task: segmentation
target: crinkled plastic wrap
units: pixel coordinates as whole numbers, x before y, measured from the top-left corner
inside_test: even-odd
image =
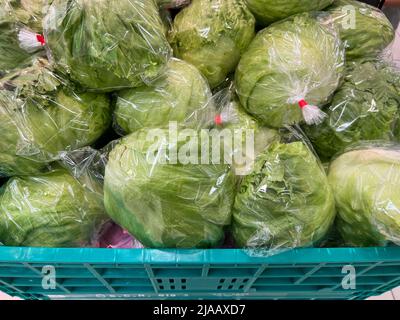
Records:
[[[242,106],[251,114],[268,126],[276,128],[302,122],[313,124],[321,122],[325,115],[318,108],[328,102],[331,96],[340,84],[344,68],[344,48],[333,25],[328,21],[326,13],[305,13],[297,15],[276,23],[258,33],[239,63],[236,73],[235,84]]]
[[[368,142],[351,147],[333,161],[329,171],[329,180],[334,192],[338,214],[337,221],[338,230],[347,245],[363,247],[374,246],[382,246],[393,242],[400,246],[400,202],[399,198],[400,180],[400,145],[382,142]]]
[[[82,164],[78,174],[70,172],[60,166],[48,173],[26,177],[16,177],[9,179],[7,183],[0,188],[0,243],[7,246],[50,247],[80,247],[91,246],[95,236],[101,226],[107,219],[103,204],[102,182],[93,174],[94,170],[89,163],[93,158],[85,156],[73,164],[75,169]],[[66,156],[70,163],[75,160]]]
[[[42,32],[41,24],[46,1],[48,0],[0,0],[0,75],[8,72],[16,68],[28,65],[31,61],[33,52],[28,52],[21,47],[18,35],[24,29],[28,29],[34,32]]]
[[[166,39],[164,27],[158,13],[158,9],[154,0],[74,0],[70,1],[54,0],[44,21],[44,29],[46,41],[52,58],[59,69],[70,75],[72,79],[89,89],[104,91],[112,91],[128,87],[135,87],[152,81],[162,73],[170,56],[171,50]]]
[[[324,110],[328,116],[321,125],[304,128],[319,155],[325,160],[329,160],[334,154],[341,151],[351,144],[364,140],[399,140],[399,135],[400,79],[399,73],[388,65],[374,61],[367,61],[360,63],[354,63],[349,66],[343,86],[336,92],[330,105]]]
[[[374,58],[391,43],[394,38],[395,34],[393,26],[382,11],[374,7],[362,2],[351,0],[337,0],[328,10],[333,21],[340,30],[340,37],[346,44],[346,56],[347,60],[351,60],[363,58]]]
[[[235,178],[230,166],[226,164],[212,161],[211,156],[200,152],[204,145],[190,138],[193,132],[178,131],[178,139],[174,139],[174,134],[162,129],[156,131],[152,130],[142,130],[123,138],[110,154],[105,176],[105,207],[110,217],[145,246],[152,248],[208,248],[220,245],[224,239],[224,228],[230,224],[235,187]],[[186,153],[191,154],[190,159],[186,164]],[[208,164],[204,164],[204,159],[208,159]],[[187,140],[183,135],[189,134]]]
[[[195,128],[211,119],[215,112],[215,109],[210,101],[212,97],[211,91],[206,80],[195,67],[181,60],[175,59],[171,59],[168,64],[165,74],[152,84],[148,86],[144,86],[125,90],[118,93],[118,98],[114,115],[117,131],[125,133],[131,133],[139,130],[143,128],[167,128],[170,122],[176,122],[187,127]]]
[[[74,150],[91,144],[98,139],[111,123],[112,116],[109,98],[105,94],[88,93],[76,91],[70,83],[56,75],[48,66],[47,61],[40,59],[31,67],[18,70],[0,80],[0,130],[2,134],[0,141],[0,175],[7,176],[17,175],[36,174],[49,162],[59,159],[59,152]]]
[[[316,156],[311,149],[301,133],[294,129],[281,133],[282,137],[281,141],[273,143],[257,156],[252,172],[242,179],[235,201],[233,213],[232,233],[237,245],[246,249],[252,255],[272,255],[289,249],[312,246],[322,240],[329,232],[335,217],[335,208],[334,197],[325,172]]]
[[[191,63],[199,69],[208,80],[212,89],[224,81],[228,74],[234,71],[241,56],[255,35],[255,19],[245,5],[243,0],[193,0],[191,4],[183,9],[175,18],[169,38],[176,56]]]
[[[272,0],[245,0],[247,5],[252,12],[255,16],[259,24],[266,26],[272,23],[286,18],[292,15],[304,12],[310,11],[321,10],[332,4],[334,0],[278,0],[280,1]]]

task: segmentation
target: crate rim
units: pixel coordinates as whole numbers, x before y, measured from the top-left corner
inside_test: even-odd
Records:
[[[99,264],[103,263],[114,264],[155,264],[160,265],[205,263],[212,264],[286,264],[290,263],[295,264],[318,263],[385,262],[396,261],[400,260],[400,247],[345,248],[306,248],[290,250],[271,256],[257,257],[251,256],[242,249],[167,249],[163,250],[157,249],[108,249],[86,248],[43,248],[21,247],[10,247],[0,246],[0,263],[19,263],[23,262],[30,263],[78,263]]]

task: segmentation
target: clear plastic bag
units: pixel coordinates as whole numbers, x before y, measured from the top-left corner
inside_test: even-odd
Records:
[[[257,19],[258,24],[265,26],[277,21],[299,13],[310,11],[321,10],[332,4],[334,0],[295,0],[297,1],[289,0],[245,0],[247,5]]]
[[[156,0],[157,3],[160,7],[168,9],[173,9],[182,7],[187,5],[192,1],[190,0]]]
[[[76,91],[72,84],[54,73],[49,67],[46,60],[40,59],[31,67],[15,71],[0,80],[0,128],[3,136],[0,142],[0,175],[7,176],[33,174],[40,172],[48,163],[59,159],[60,152],[74,150],[91,144],[98,139],[111,123],[112,114],[109,97],[103,94],[89,93]]]
[[[76,153],[71,159],[67,155],[63,156],[69,164],[73,163],[74,168],[82,167],[75,172],[70,172],[62,167],[54,165],[51,172],[25,177],[18,177],[10,178],[6,184],[1,187],[0,192],[0,242],[5,246],[51,247],[80,247],[91,246],[100,227],[108,218],[104,210],[102,182],[95,173],[98,163],[91,160],[98,159],[97,151],[85,150],[80,154],[86,157],[77,157]],[[95,156],[88,156],[92,152]]]
[[[192,139],[197,135],[197,130],[143,129],[123,138],[110,153],[105,176],[105,206],[109,216],[131,234],[146,247],[155,248],[204,248],[215,247],[221,244],[224,238],[224,228],[230,224],[231,212],[235,189],[235,178],[230,165],[223,162],[214,163],[208,148],[203,140]]]
[[[303,128],[310,139],[319,155],[325,160],[330,160],[333,155],[350,145],[363,140],[400,140],[399,123],[400,91],[400,74],[390,66],[376,61],[366,61],[350,64],[343,85],[335,94],[330,105],[323,110],[328,116],[321,125]]]
[[[114,115],[116,131],[122,133],[131,133],[144,128],[167,128],[170,122],[177,122],[183,126],[195,128],[208,122],[212,121],[215,110],[214,106],[209,102],[212,97],[211,91],[207,82],[195,67],[181,60],[175,59],[171,59],[168,64],[165,74],[152,84],[148,86],[142,86],[137,88],[127,89],[117,93],[118,98]]]
[[[333,24],[329,20],[329,16],[325,13],[305,13],[293,16],[283,21],[278,22],[259,32],[240,61],[237,69],[235,82],[238,95],[245,110],[270,127],[277,128],[302,122],[309,124],[321,123],[325,115],[318,107],[328,102],[331,96],[341,83],[344,67],[344,47]]]
[[[103,91],[112,91],[130,87],[135,87],[152,81],[162,73],[170,56],[171,50],[166,39],[164,27],[158,12],[157,6],[154,0],[74,0],[70,1],[54,0],[44,21],[44,33],[50,56],[60,70],[70,75],[72,79],[88,89]]]
[[[20,31],[23,31],[40,34],[42,30],[41,22],[46,8],[45,4],[48,0],[0,0],[0,75],[7,73],[16,68],[26,66],[30,64],[33,56],[44,45],[39,45],[29,52],[22,48],[19,38]]]
[[[255,35],[255,19],[247,8],[243,0],[193,0],[190,5],[181,10],[175,18],[169,38],[175,54],[179,58],[191,63],[198,68],[201,73],[207,78],[212,88],[214,88],[224,81],[228,74],[234,71],[241,56]]]
[[[374,58],[391,43],[394,38],[395,34],[394,30],[390,22],[382,11],[374,7],[362,2],[353,0],[336,0],[333,6],[329,7],[327,11],[331,14],[331,18],[340,31],[340,37],[346,44],[346,58],[348,61],[357,59]]]
[[[384,142],[365,142],[350,147],[331,163],[329,171],[329,180],[334,192],[338,214],[337,219],[337,227],[346,245],[361,247],[376,246],[382,246],[392,242],[400,246],[400,202],[399,198],[400,180],[400,145]]]
[[[232,233],[237,246],[245,248],[250,255],[269,256],[283,251],[300,247],[307,247],[317,244],[328,234],[335,218],[335,208],[334,197],[325,172],[323,168],[300,129],[289,128],[280,130],[281,141],[273,143],[258,155],[251,173],[243,178],[239,186],[233,211]]]

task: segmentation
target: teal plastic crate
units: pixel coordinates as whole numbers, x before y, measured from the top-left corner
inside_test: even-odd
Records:
[[[349,249],[345,248],[331,249],[302,249],[290,251],[270,257],[251,257],[241,250],[177,250],[121,249],[57,249],[0,247],[0,290],[23,299],[79,299],[98,298],[111,299],[364,299],[373,295],[378,295],[400,285],[400,247]],[[52,265],[56,273],[56,288],[48,291],[42,287],[42,267]],[[344,289],[342,285],[343,269],[346,265],[354,266],[356,273],[356,289]]]

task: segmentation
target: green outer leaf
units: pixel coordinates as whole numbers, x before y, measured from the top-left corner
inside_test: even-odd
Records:
[[[145,156],[152,143],[146,140],[147,130],[142,130],[124,138],[110,154],[105,176],[105,208],[112,219],[126,229],[147,247],[162,248],[203,248],[214,247],[221,243],[224,237],[223,227],[230,223],[232,205],[234,198],[234,191],[235,181],[233,173],[228,165],[194,165],[149,163]],[[166,144],[160,143],[157,152],[167,148]]]
[[[240,247],[259,248],[274,250],[278,250],[299,247],[310,246],[324,237],[328,232],[335,218],[334,198],[325,173],[315,156],[303,142],[294,142],[287,144],[275,143],[258,156],[253,173],[243,179],[235,201],[233,217],[233,235],[236,242]]]
[[[310,11],[321,10],[325,8],[331,4],[335,0],[295,0],[297,1],[289,0],[246,0],[247,5],[252,12],[255,16],[259,24],[266,26],[272,23],[286,18],[292,15],[304,12]]]
[[[303,121],[302,113],[297,103],[291,101],[303,98],[310,104],[320,106],[326,103],[340,83],[344,67],[344,49],[335,31],[326,21],[327,16],[323,14],[310,14],[306,13],[298,15],[277,23],[259,32],[242,58],[236,72],[235,82],[241,103],[247,111],[268,126],[276,128],[301,122]]]
[[[140,86],[145,82],[152,81],[162,73],[169,58],[171,50],[165,37],[163,25],[154,0],[88,0],[55,0],[44,22],[44,26],[47,43],[58,66],[63,72],[69,73],[72,79],[89,89],[104,91],[112,91],[128,87]]]
[[[0,194],[0,242],[7,246],[52,247],[81,247],[89,244],[96,230],[106,218],[102,201],[102,195],[89,191],[73,177],[64,171],[56,171],[45,175],[38,176],[13,178],[4,185]]]
[[[255,20],[254,18],[242,0],[194,0],[191,4],[182,10],[175,18],[170,36],[170,42],[174,50],[176,56],[196,66],[208,80],[212,88],[216,87],[224,81],[228,74],[234,71],[239,61],[241,55],[246,49],[255,35]]]
[[[398,146],[391,146],[387,147],[383,144],[376,144],[349,151],[341,155],[331,164],[329,172],[329,180],[334,192],[338,214],[338,229],[347,245],[364,247],[371,246],[381,246],[390,241],[400,244],[400,216],[399,212],[400,204],[399,194],[400,182],[400,152]]]

